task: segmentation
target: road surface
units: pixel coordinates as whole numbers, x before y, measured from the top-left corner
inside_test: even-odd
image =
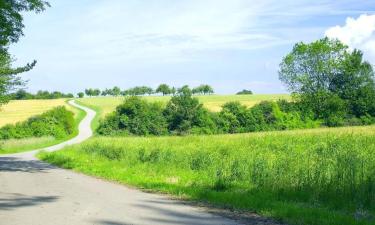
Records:
[[[34,158],[37,150],[24,153],[0,156],[0,225],[7,225],[101,225],[151,224],[210,224],[214,225],[227,224],[240,224],[240,221],[233,220],[214,214],[208,213],[205,209],[192,206],[180,201],[173,200],[161,195],[146,193],[120,185],[98,179],[55,167]],[[92,131],[90,125],[95,115],[94,111],[70,101],[69,104],[86,111],[87,115],[79,125],[79,135],[71,140],[55,146],[44,149],[46,151],[57,151],[68,145],[77,144],[92,136]]]

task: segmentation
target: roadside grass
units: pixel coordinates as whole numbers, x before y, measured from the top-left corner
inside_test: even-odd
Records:
[[[220,111],[222,105],[228,102],[233,101],[238,101],[244,105],[250,107],[262,101],[269,100],[271,101],[281,99],[288,99],[291,97],[287,94],[266,94],[262,95],[208,95],[196,96],[204,106],[208,109],[212,111]],[[78,99],[77,101],[89,107],[95,109],[99,113],[97,117],[102,118],[109,113],[113,112],[117,106],[123,102],[125,97],[95,97],[91,98],[86,98]],[[152,102],[160,102],[165,103],[172,97],[168,96],[147,96],[142,97]],[[98,124],[94,124],[94,128]],[[98,123],[97,121],[93,123]]]
[[[65,99],[63,102],[67,108],[74,113],[75,125],[74,132],[70,135],[66,137],[61,139],[57,139],[53,137],[42,137],[28,138],[20,139],[0,140],[0,155],[3,154],[17,153],[27,151],[39,149],[55,145],[61,143],[77,136],[79,132],[78,127],[79,124],[86,115],[86,112],[80,109],[74,107],[66,103],[69,101]],[[51,105],[50,104],[47,108]],[[30,100],[33,101],[35,100]],[[50,100],[53,101],[55,100]]]
[[[254,212],[290,224],[328,225],[375,224],[375,125],[366,127],[322,128],[316,129],[229,135],[170,137],[124,137],[120,138],[98,137],[89,140],[82,144],[69,147],[62,151],[51,153],[41,153],[38,157],[50,163],[90,175],[153,191],[171,194],[183,199],[201,201],[220,207]]]

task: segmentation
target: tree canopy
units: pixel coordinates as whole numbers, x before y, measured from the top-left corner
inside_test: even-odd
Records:
[[[280,65],[279,75],[281,81],[285,83],[288,90],[292,92],[300,101],[313,110],[317,117],[326,119],[339,114],[338,111],[342,113],[358,117],[368,114],[374,117],[375,113],[375,93],[374,72],[371,64],[363,59],[363,53],[359,50],[350,50],[348,46],[335,39],[324,38],[308,44],[300,43],[296,44],[291,52],[285,57]]]
[[[8,52],[8,48],[10,44],[18,42],[19,38],[23,35],[23,28],[24,28],[22,12],[29,11],[40,12],[50,5],[48,2],[40,0],[4,0],[0,2],[0,75],[0,105],[7,102],[10,98],[6,95],[15,88],[23,83],[17,75],[30,70],[36,65],[36,61],[33,62],[23,67],[16,68],[12,68],[12,58]]]

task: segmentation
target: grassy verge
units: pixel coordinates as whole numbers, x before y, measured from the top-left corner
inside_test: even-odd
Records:
[[[53,153],[40,153],[39,158],[59,166],[114,181],[150,190],[171,194],[184,199],[202,201],[221,207],[255,212],[291,224],[341,225],[356,224],[375,224],[375,126],[357,127],[326,129],[229,135],[173,137],[144,137],[110,138],[96,137],[80,145],[72,146],[62,151]]]
[[[74,112],[75,126],[74,132],[70,135],[66,137],[61,139],[57,139],[53,137],[45,137],[18,139],[13,139],[2,141],[0,139],[0,154],[4,154],[17,153],[32,150],[39,149],[55,145],[63,142],[73,138],[79,134],[78,125],[86,115],[86,112],[80,109],[68,106],[68,109]]]

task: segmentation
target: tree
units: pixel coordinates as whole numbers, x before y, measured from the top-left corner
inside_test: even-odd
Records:
[[[80,92],[77,94],[79,98],[83,98],[84,97],[84,93],[82,92]]]
[[[375,116],[375,95],[374,72],[372,67],[368,62],[364,61],[362,52],[358,50],[350,51],[348,47],[336,39],[323,38],[317,41],[307,44],[301,42],[296,44],[291,52],[285,57],[280,65],[279,75],[280,79],[294,95],[300,101],[313,110],[317,118],[321,118],[326,119],[327,116],[325,112],[329,111],[334,114],[343,114],[338,112],[332,112],[332,110],[341,110],[348,111],[348,114],[359,117],[368,114]]]
[[[86,95],[91,97],[92,95],[93,90],[91,88],[89,89],[85,89],[85,93]]]
[[[214,92],[213,88],[211,86],[202,84],[203,85],[201,85],[197,87],[192,89],[192,93],[195,94],[205,94],[203,95],[209,94],[213,94]]]
[[[23,27],[24,29],[23,18],[20,12],[27,11],[41,12],[49,5],[47,2],[39,0],[13,0],[11,1],[1,1],[0,6],[0,78],[0,105],[6,103],[9,99],[8,93],[24,83],[21,80],[17,75],[24,72],[31,70],[35,65],[36,61],[19,68],[12,68],[12,59],[8,52],[8,48],[11,43],[16,43],[23,34]]]
[[[115,86],[116,87],[113,87],[112,91],[112,95],[117,97],[117,96],[121,95],[121,89],[119,87]]]
[[[242,91],[236,93],[236,95],[251,95],[254,93],[250,90],[243,89]]]
[[[47,7],[50,6],[48,2],[40,0],[8,0],[6,1],[1,1],[0,6],[1,13],[0,16],[0,27],[1,25],[0,34],[1,32],[0,39],[0,46],[4,47],[9,45],[9,44],[18,42],[19,38],[23,35],[23,27],[24,29],[23,18],[21,12],[26,11],[33,11],[38,13],[42,11]]]
[[[92,91],[92,95],[95,96],[99,96],[101,93],[100,89],[93,89]]]
[[[23,67],[15,68],[11,68],[11,64],[12,60],[9,54],[3,49],[2,50],[0,45],[0,106],[3,104],[8,102],[10,97],[7,94],[14,90],[18,87],[23,85],[25,83],[17,75],[24,72],[31,70],[35,65],[36,61]]]
[[[164,96],[170,94],[171,94],[171,88],[166,84],[160,84],[156,90],[155,92],[158,93],[162,93],[163,95]]]
[[[164,115],[167,120],[169,129],[170,131],[175,132],[182,134],[188,133],[194,128],[200,129],[200,132],[205,132],[207,133],[212,132],[214,126],[215,126],[208,112],[199,101],[198,99],[192,97],[192,92],[188,86],[184,86],[179,89],[177,95],[173,96],[171,100],[168,102],[167,106],[164,111]]]
[[[203,93],[203,94],[207,95],[205,94],[213,94],[214,92],[213,88],[209,85],[202,85],[202,89]]]

